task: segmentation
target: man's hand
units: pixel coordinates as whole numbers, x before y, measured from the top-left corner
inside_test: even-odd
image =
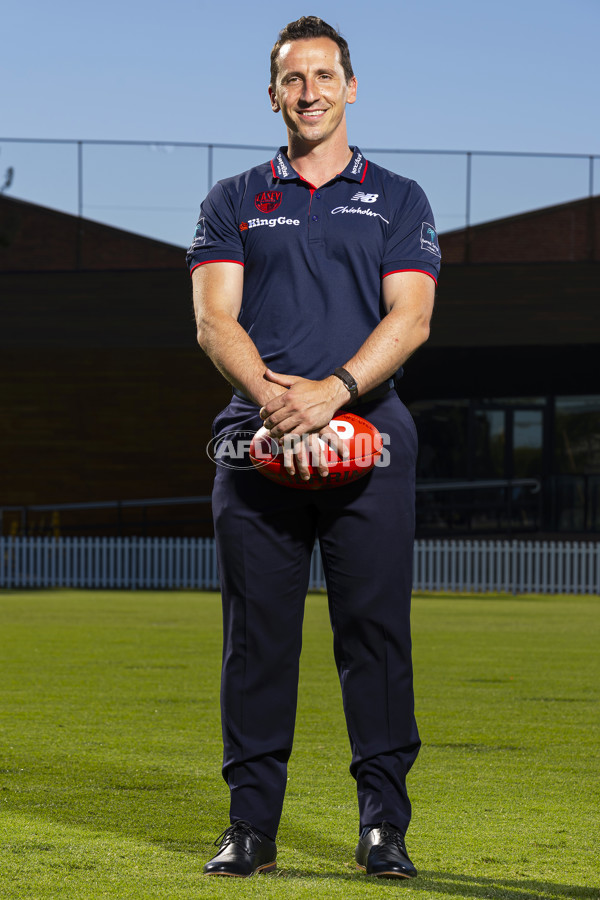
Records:
[[[327,426],[316,433],[310,433],[299,436],[295,434],[287,434],[280,442],[282,446],[284,467],[290,475],[294,475],[297,471],[303,480],[309,480],[311,476],[310,466],[317,468],[320,476],[326,478],[329,474],[329,467],[327,461],[326,444],[342,459],[347,459],[349,454],[348,447],[336,432]]]
[[[334,414],[348,399],[348,391],[341,381],[334,376],[318,381],[276,373],[267,368],[264,378],[268,381],[286,389],[268,402],[260,411],[265,426],[275,439],[282,439],[284,468],[292,475],[297,471],[304,480],[310,479],[310,464],[317,468],[322,478],[329,475],[325,445],[329,446],[341,459],[347,459],[349,454],[347,443],[328,425]]]
[[[349,400],[349,391],[337,377],[333,376],[317,381],[297,376],[291,376],[273,372],[268,368],[263,376],[266,380],[287,389],[269,401],[260,411],[264,424],[274,438],[278,439],[287,434],[305,434],[325,429],[335,412]]]

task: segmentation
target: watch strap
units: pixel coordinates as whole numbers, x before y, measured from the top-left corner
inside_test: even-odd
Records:
[[[355,403],[358,398],[358,386],[353,376],[344,367],[338,367],[334,370],[333,375],[340,379],[344,384],[350,393],[351,403]]]

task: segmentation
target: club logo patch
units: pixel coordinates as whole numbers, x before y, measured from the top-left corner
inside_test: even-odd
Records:
[[[263,213],[269,213],[278,209],[282,201],[282,192],[278,191],[265,191],[255,195],[255,205],[258,210]]]
[[[438,242],[437,234],[435,228],[427,222],[423,222],[421,230],[421,248],[430,252],[436,256],[441,258],[441,253]]]

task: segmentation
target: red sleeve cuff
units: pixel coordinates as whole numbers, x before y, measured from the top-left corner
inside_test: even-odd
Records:
[[[384,278],[389,275],[394,274],[400,272],[418,272],[427,275],[433,280],[437,286],[437,280],[435,276],[430,272],[425,270],[412,268],[408,268],[406,269],[398,269],[387,272],[381,277]]]
[[[220,263],[225,262],[232,263],[240,265],[244,268],[244,263],[240,261],[236,260],[228,259],[212,259],[207,261],[195,263],[190,269],[190,277],[194,270],[199,267],[211,263]]]

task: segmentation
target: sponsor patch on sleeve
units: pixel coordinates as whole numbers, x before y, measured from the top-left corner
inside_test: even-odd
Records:
[[[205,217],[203,215],[199,220],[196,228],[193,241],[190,249],[194,249],[204,245],[206,241]]]
[[[437,234],[435,228],[427,222],[423,222],[421,230],[421,248],[430,252],[436,256],[441,258],[441,252],[439,246]]]

